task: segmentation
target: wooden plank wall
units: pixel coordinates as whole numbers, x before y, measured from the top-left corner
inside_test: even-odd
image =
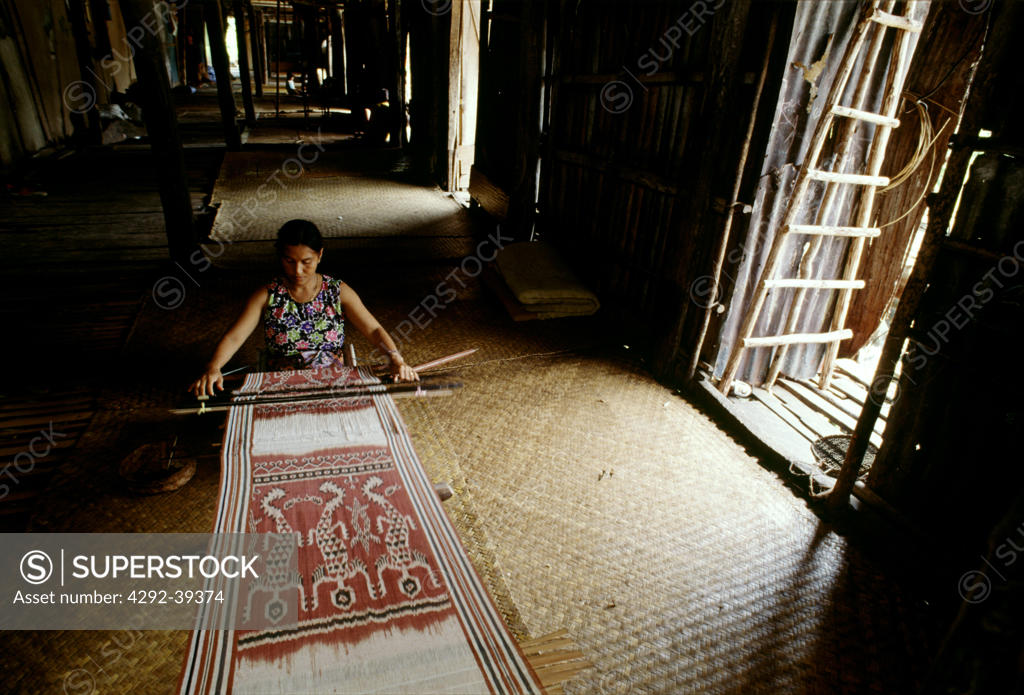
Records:
[[[4,132],[0,140],[0,163],[7,169],[12,163],[69,137],[72,131],[70,113],[63,103],[63,92],[66,85],[80,78],[75,44],[64,3],[53,0],[34,2],[26,0],[4,0],[0,8],[0,76],[5,99],[0,109],[6,112],[0,120]]]
[[[564,3],[549,20],[546,59],[549,108],[548,129],[543,138],[538,229],[542,237],[562,248],[602,299],[619,331],[650,342],[659,374],[674,380],[693,343],[702,308],[690,300],[690,286],[710,269],[710,260],[720,234],[752,102],[754,78],[761,65],[773,4],[668,2],[664,3],[593,2],[584,4]],[[774,78],[766,86],[765,112],[769,120],[778,83]],[[763,151],[766,126],[758,130],[752,152]],[[748,168],[758,168],[761,157],[751,156]],[[789,25],[782,25],[778,35],[788,37]]]
[[[91,60],[87,68],[96,80],[90,96],[82,84],[82,72],[66,3],[59,0],[1,0],[0,5],[0,157],[0,167],[9,172],[28,157],[64,144],[74,136],[75,125],[71,107],[82,108],[92,102],[106,105],[112,91],[125,91],[136,79],[131,56],[134,45],[128,36],[118,1],[111,0],[103,6],[90,1],[85,14]],[[177,74],[174,39],[166,34],[168,28],[157,21],[167,52],[165,57],[173,85],[177,83]]]

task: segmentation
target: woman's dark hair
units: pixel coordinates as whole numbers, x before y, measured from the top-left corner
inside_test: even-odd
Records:
[[[287,222],[279,229],[275,246],[279,255],[283,254],[284,248],[288,246],[304,245],[310,248],[315,252],[321,251],[323,247],[323,238],[319,230],[313,222],[301,219],[295,219]]]

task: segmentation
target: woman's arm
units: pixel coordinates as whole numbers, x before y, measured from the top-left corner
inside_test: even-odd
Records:
[[[419,375],[405,362],[393,340],[379,322],[364,305],[353,289],[342,282],[340,290],[340,301],[346,316],[359,331],[376,347],[388,354],[391,364],[391,372],[396,381],[419,381]]]
[[[220,340],[212,358],[206,366],[204,373],[188,389],[197,396],[204,395],[215,395],[215,389],[223,390],[223,377],[221,369],[245,342],[258,325],[264,308],[268,301],[268,291],[266,287],[262,287],[251,296],[242,312],[231,327]]]

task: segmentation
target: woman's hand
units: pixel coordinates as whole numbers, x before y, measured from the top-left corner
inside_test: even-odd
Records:
[[[205,372],[187,389],[196,396],[212,396],[216,395],[215,388],[222,392],[224,388],[223,376],[220,369],[208,366]]]
[[[390,373],[393,379],[396,383],[405,381],[408,382],[419,381],[420,378],[417,372],[413,370],[411,366],[404,362],[400,355],[391,355]]]

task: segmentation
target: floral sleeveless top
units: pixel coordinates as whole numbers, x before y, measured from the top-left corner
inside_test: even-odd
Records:
[[[268,369],[275,370],[298,369],[329,365],[340,358],[344,339],[344,315],[340,302],[341,281],[323,274],[321,290],[310,302],[300,303],[292,298],[282,278],[276,278],[269,287],[268,303],[264,313],[264,320]]]

